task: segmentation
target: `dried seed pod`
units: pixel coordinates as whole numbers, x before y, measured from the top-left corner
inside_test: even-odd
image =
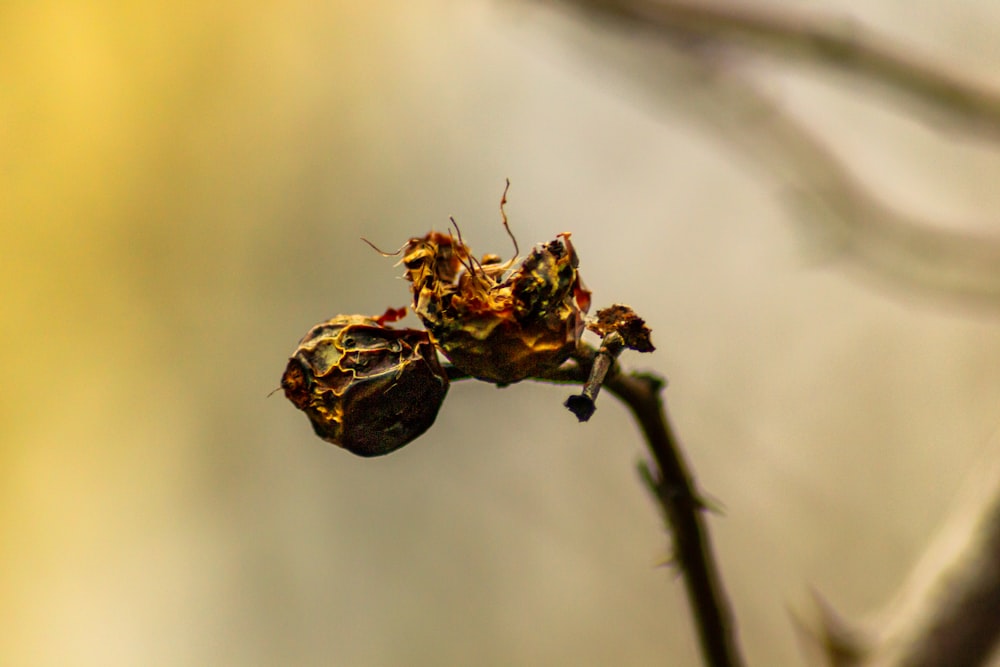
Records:
[[[584,314],[589,308],[590,294],[583,286],[577,271],[578,260],[567,233],[534,249],[517,269],[511,270],[516,258],[502,264],[494,254],[477,261],[461,239],[431,231],[426,237],[411,239],[405,249],[403,262],[413,295],[414,310],[444,353],[458,369],[480,379],[503,384],[515,382],[557,366],[567,359],[575,348],[584,327]]]
[[[341,315],[313,327],[302,340],[288,363],[282,379],[282,386],[288,399],[307,414],[318,436],[361,456],[376,456],[390,453],[421,435],[433,424],[448,389],[448,378],[438,360],[434,346],[426,332],[412,329],[393,329],[384,323],[400,318],[403,312],[390,310],[380,318],[352,315]]]

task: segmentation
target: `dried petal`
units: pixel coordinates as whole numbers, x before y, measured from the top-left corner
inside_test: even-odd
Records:
[[[433,424],[448,389],[448,377],[438,361],[434,346],[426,332],[412,329],[394,329],[381,323],[401,313],[391,309],[380,318],[352,315],[340,315],[311,329],[290,359],[282,379],[282,386],[288,399],[307,414],[318,436],[361,456],[375,456],[389,453],[417,438]]]

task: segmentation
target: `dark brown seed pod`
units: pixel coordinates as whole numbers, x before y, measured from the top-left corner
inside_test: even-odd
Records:
[[[380,318],[357,315],[340,315],[313,327],[302,340],[287,364],[281,384],[287,398],[308,416],[318,436],[358,455],[368,457],[388,454],[417,438],[433,424],[448,389],[448,378],[438,360],[434,345],[426,332],[412,329],[394,329],[384,324],[402,316],[405,310],[390,310]]]

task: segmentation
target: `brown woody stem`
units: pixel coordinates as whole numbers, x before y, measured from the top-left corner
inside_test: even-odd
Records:
[[[711,667],[741,667],[745,664],[740,652],[734,618],[715,559],[703,511],[705,507],[680,448],[679,442],[667,417],[661,391],[665,383],[663,379],[650,374],[618,373],[614,359],[617,354],[608,350],[603,354],[590,348],[582,351],[575,360],[533,379],[561,383],[585,383],[589,387],[599,373],[605,381],[604,385],[627,406],[638,423],[646,441],[652,459],[640,466],[641,476],[659,505],[666,524],[673,538],[674,562],[681,574],[693,615],[705,664]],[[469,377],[449,366],[449,377],[456,380]],[[594,372],[601,358],[608,359],[608,368]]]
[[[641,464],[640,471],[647,486],[660,505],[665,522],[673,537],[674,560],[682,575],[696,624],[705,665],[713,667],[735,667],[744,665],[739,649],[734,619],[714,556],[703,511],[705,507],[680,448],[678,440],[667,417],[661,393],[663,380],[650,375],[620,374],[607,383],[607,389],[625,403],[642,429],[653,460]]]
[[[617,358],[625,347],[625,341],[618,332],[612,332],[605,337],[601,346],[593,360],[589,376],[583,388],[581,394],[568,397],[564,404],[581,422],[587,422],[596,410],[596,399],[609,371]]]

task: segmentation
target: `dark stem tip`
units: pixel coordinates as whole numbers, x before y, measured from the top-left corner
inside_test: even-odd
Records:
[[[581,394],[579,395],[572,395],[568,397],[564,404],[578,419],[581,423],[589,420],[596,410],[595,402],[590,398]]]

